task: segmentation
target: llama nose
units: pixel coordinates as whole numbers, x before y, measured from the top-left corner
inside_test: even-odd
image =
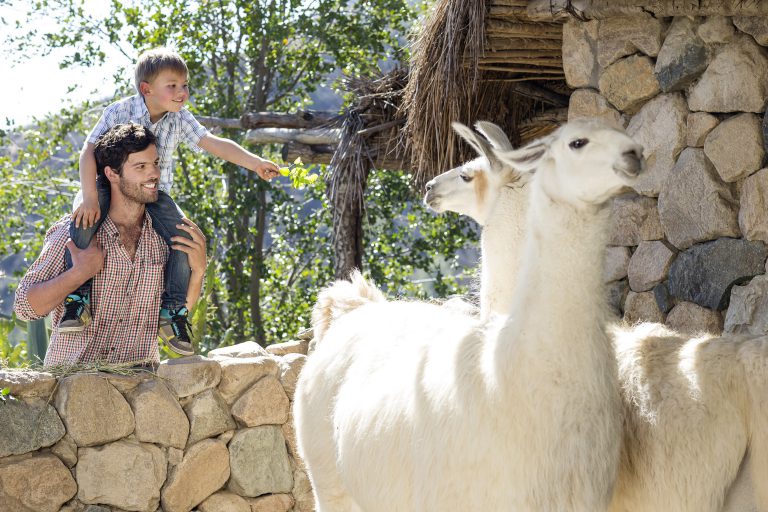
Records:
[[[629,174],[635,176],[639,175],[642,171],[644,167],[643,162],[642,152],[636,149],[632,149],[624,152],[623,155],[626,164],[625,171]]]

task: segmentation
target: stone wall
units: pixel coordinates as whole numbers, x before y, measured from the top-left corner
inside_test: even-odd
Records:
[[[212,351],[208,357],[190,357],[162,363],[155,374],[144,371],[128,377],[106,373],[78,374],[60,378],[41,372],[0,371],[0,389],[9,387],[12,399],[0,400],[0,512],[113,512],[117,511],[172,512],[307,512],[314,509],[309,481],[297,460],[290,404],[299,372],[306,358],[307,340],[270,346],[268,352],[251,342]]]
[[[768,18],[725,17],[656,19],[649,15],[584,22],[570,20],[564,27],[563,57],[567,81],[575,89],[569,105],[569,119],[596,116],[623,128],[644,146],[649,169],[637,188],[640,196],[617,199],[613,207],[614,224],[607,254],[606,274],[612,305],[630,321],[645,320],[663,322],[683,332],[721,331],[763,334],[768,332],[768,284],[765,264],[768,253],[768,171],[765,167],[768,120],[764,114],[768,89]]]

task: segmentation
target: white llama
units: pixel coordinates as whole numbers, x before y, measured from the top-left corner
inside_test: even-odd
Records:
[[[641,169],[641,148],[624,134],[597,123],[577,122],[563,127],[536,147],[501,152],[522,172],[538,169],[531,183],[531,203],[520,275],[507,320],[491,327],[441,307],[409,302],[369,302],[331,322],[299,377],[294,408],[298,443],[314,488],[319,512],[350,510],[379,511],[600,511],[608,508],[619,463],[621,416],[615,358],[604,328],[606,314],[601,281],[601,256],[607,221],[606,201],[633,181]]]
[[[768,509],[766,494],[768,490],[768,459],[763,455],[754,463],[744,455],[750,445],[753,452],[765,453],[768,431],[762,400],[768,395],[767,341],[762,338],[704,336],[693,339],[682,337],[658,325],[647,324],[630,329],[615,329],[612,333],[616,346],[626,419],[622,466],[611,510],[617,512],[629,511],[748,512]],[[511,307],[509,291],[518,278],[518,267],[503,265],[503,257],[521,250],[516,244],[525,221],[527,205],[527,189],[511,189],[483,167],[470,164],[471,180],[455,180],[456,169],[442,174],[429,183],[424,202],[438,211],[452,211],[470,216],[482,224],[490,220],[477,215],[477,211],[495,212],[494,201],[501,203],[519,202],[518,206],[508,205],[503,209],[516,211],[516,216],[497,216],[497,230],[483,230],[483,260],[502,260],[502,265],[482,265],[481,308],[488,313],[503,313]],[[475,147],[474,136],[463,126],[456,130]],[[506,247],[503,254],[485,254],[492,247]],[[484,134],[491,131],[487,123],[477,123]],[[761,493],[762,507],[757,507],[757,493]],[[509,165],[498,161],[502,168]]]
[[[470,216],[482,227],[481,238],[481,257],[480,312],[481,319],[487,319],[491,313],[508,313],[514,289],[511,281],[505,281],[504,276],[511,272],[517,273],[528,205],[527,185],[532,174],[517,171],[496,157],[493,150],[509,151],[513,149],[507,137],[499,127],[491,123],[482,122],[477,124],[478,129],[488,142],[461,123],[452,123],[453,129],[479,153],[479,157],[440,175],[427,183],[424,203],[436,212],[452,211]]]

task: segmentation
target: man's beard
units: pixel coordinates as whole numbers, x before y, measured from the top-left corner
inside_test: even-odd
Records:
[[[119,180],[119,189],[126,198],[136,203],[143,204],[152,203],[158,201],[158,191],[157,187],[153,192],[145,188],[139,183],[130,183],[123,179]]]

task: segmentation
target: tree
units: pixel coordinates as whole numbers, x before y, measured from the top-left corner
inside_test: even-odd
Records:
[[[69,53],[62,66],[94,66],[103,64],[107,46],[116,48],[132,60],[144,49],[163,45],[175,47],[189,63],[195,113],[236,118],[246,111],[279,110],[290,111],[308,104],[310,93],[337,73],[366,74],[397,49],[397,39],[413,15],[405,0],[272,0],[256,2],[248,0],[179,0],[111,1],[109,16],[94,20],[83,0],[42,0],[30,5],[27,22],[19,24],[5,43],[15,55],[49,52],[59,47]],[[209,281],[211,295],[205,348],[251,336],[263,344],[280,341],[308,323],[308,312],[318,287],[326,284],[332,275],[326,237],[329,228],[327,206],[319,185],[308,188],[303,195],[290,194],[284,183],[266,183],[237,167],[180,147],[178,152],[174,197],[187,214],[201,225],[216,249],[210,262],[216,276]],[[372,251],[371,272],[379,282],[397,292],[415,292],[406,282],[405,269],[421,268],[426,272],[434,258],[416,253],[424,247],[406,244],[402,228],[391,238],[368,235],[375,248],[378,240],[388,240]],[[45,205],[45,211],[63,213],[69,211],[69,196],[48,189],[25,204],[14,222],[21,222],[24,214]],[[37,138],[42,145],[63,140],[64,128],[49,120]],[[391,173],[381,175],[387,193],[407,190],[407,178]],[[2,172],[15,176],[34,174],[34,166],[26,162],[8,160]],[[48,33],[33,30],[35,18],[43,15],[55,18],[61,30]],[[69,128],[82,134],[89,130],[80,109],[68,112]],[[371,232],[385,233],[393,227],[390,221],[379,222],[378,207],[371,209]],[[400,271],[391,270],[380,257],[399,256]],[[472,239],[472,230],[459,223],[454,230],[465,230],[462,240]],[[76,161],[67,166],[65,176],[76,179]],[[224,136],[242,141],[242,132],[225,130]],[[43,197],[67,197],[48,208]],[[398,197],[399,205],[407,209],[412,196]],[[130,94],[130,84],[124,82],[117,95]],[[256,148],[257,152],[271,156],[271,148]],[[14,248],[30,248],[20,241]],[[46,223],[55,214],[42,215]],[[55,178],[72,187],[61,175]],[[41,156],[51,149],[38,149]],[[393,213],[382,207],[382,215]],[[12,195],[20,197],[21,187]]]

